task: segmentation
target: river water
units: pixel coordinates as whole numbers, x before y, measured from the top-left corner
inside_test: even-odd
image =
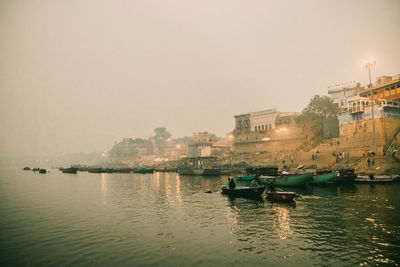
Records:
[[[384,185],[359,185],[320,187],[312,187],[305,189],[294,189],[301,196],[294,204],[272,203],[266,200],[256,200],[240,198],[231,198],[220,193],[220,186],[226,183],[226,177],[200,177],[180,176],[174,173],[134,174],[94,174],[83,172],[76,174],[64,174],[56,170],[43,174],[17,170],[1,170],[0,175],[0,266],[253,266],[364,266],[379,265],[396,266],[400,265],[400,184]]]

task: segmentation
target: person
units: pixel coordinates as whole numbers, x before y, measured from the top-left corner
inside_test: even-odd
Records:
[[[232,177],[229,183],[229,188],[235,188],[236,185]]]
[[[368,166],[369,168],[370,166],[370,161],[371,163],[369,156],[367,160]]]
[[[253,181],[251,182],[250,187],[256,187],[260,186],[261,182],[258,177],[255,177]]]
[[[276,191],[274,184],[272,182],[268,185],[268,189],[271,193],[272,192]]]

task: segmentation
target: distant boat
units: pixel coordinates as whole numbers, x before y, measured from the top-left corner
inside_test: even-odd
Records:
[[[372,175],[358,175],[357,179],[355,179],[355,182],[358,183],[370,183],[374,184],[385,183],[392,183],[394,180],[395,179],[390,177],[392,176],[387,176],[383,175],[375,177],[375,176],[371,174]]]
[[[274,176],[260,176],[259,178],[262,183],[267,184],[267,185],[271,183],[275,185],[282,186],[290,186],[288,187],[295,186],[306,186],[308,183],[312,178],[312,173],[303,173],[301,174],[284,174],[276,177]]]
[[[354,169],[343,169],[339,170],[335,170],[333,171],[337,172],[336,181],[337,184],[348,183],[353,183],[357,176]]]
[[[77,168],[64,168],[66,169],[62,169],[63,174],[64,173],[67,173],[76,174],[78,170]]]
[[[248,167],[245,169],[246,173],[246,175],[242,175],[236,176],[236,179],[239,181],[252,181],[257,176],[262,176],[260,175],[267,176],[272,176],[274,177],[279,176],[278,169],[279,168],[275,165],[266,165],[268,166]]]
[[[32,171],[35,172],[41,170],[38,168],[33,168]]]
[[[103,169],[101,168],[91,168],[87,171],[90,173],[102,173],[103,171]]]
[[[333,184],[336,182],[336,178],[337,174],[336,172],[329,172],[331,173],[326,173],[317,175],[313,175],[312,179],[310,182],[310,184],[318,185],[327,184]]]
[[[294,198],[296,194],[295,192],[273,192],[269,191],[265,194],[267,194],[267,199],[277,201],[293,201]]]
[[[41,169],[40,168],[39,173],[44,174],[48,173],[47,172],[46,169]]]
[[[178,173],[182,175],[192,175],[205,176],[220,175],[221,173],[221,169],[213,168],[178,168]]]
[[[266,187],[265,186],[251,187],[240,187],[230,188],[226,186],[221,186],[222,194],[224,194],[237,197],[260,197],[261,195],[264,191]]]
[[[133,171],[135,173],[152,173],[154,172],[154,168],[149,168],[146,167],[142,168],[134,168]]]
[[[253,179],[257,176],[255,175],[251,175],[249,176],[236,176],[236,180],[241,181],[250,181],[255,180]]]
[[[23,168],[24,172],[26,170],[31,170],[31,168],[29,167],[25,167]]]

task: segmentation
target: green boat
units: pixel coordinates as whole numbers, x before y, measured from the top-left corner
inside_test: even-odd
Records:
[[[336,180],[337,173],[335,172],[331,173],[327,173],[318,175],[313,175],[312,179],[310,182],[310,184],[316,184],[314,185],[323,184],[333,184],[337,181]]]
[[[311,181],[312,177],[312,173],[303,173],[301,174],[291,174],[276,176],[260,176],[259,178],[261,182],[268,185],[272,183],[277,186],[289,186],[287,187],[296,186],[306,186],[309,181]]]
[[[255,175],[251,175],[249,176],[236,176],[236,180],[239,181],[251,181],[257,176]]]

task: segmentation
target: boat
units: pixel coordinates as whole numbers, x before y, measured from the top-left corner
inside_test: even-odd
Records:
[[[39,173],[44,174],[46,174],[47,173],[46,169],[39,169]]]
[[[337,171],[336,182],[337,184],[348,183],[353,183],[357,176],[354,169],[342,169],[338,170],[334,170],[336,173]]]
[[[337,172],[330,172],[329,173],[325,173],[316,175],[313,175],[312,179],[310,182],[310,184],[318,185],[327,184],[334,184],[336,181]]]
[[[255,180],[253,179],[257,176],[255,175],[251,175],[249,176],[236,176],[236,180],[241,181],[250,181]]]
[[[233,171],[232,169],[223,169],[225,170],[221,170],[221,175],[230,175],[234,172]]]
[[[240,187],[230,188],[226,186],[221,186],[222,194],[224,194],[237,197],[260,197],[264,191],[266,187],[267,186],[247,187]]]
[[[371,174],[372,175],[359,175],[358,174],[357,179],[353,180],[357,183],[368,183],[372,184],[387,183],[392,183],[394,180],[394,178],[391,178],[391,176],[382,175],[378,176],[375,177],[375,176]]]
[[[259,178],[262,183],[267,185],[272,183],[273,184],[279,186],[306,186],[308,183],[312,178],[312,173],[303,173],[299,174],[282,174],[279,176],[260,176]]]
[[[101,168],[89,168],[88,172],[91,173],[102,173],[103,171],[103,169]]]
[[[23,168],[24,172],[26,170],[31,170],[31,168],[29,167],[25,167]]]
[[[182,175],[194,175],[205,176],[220,175],[221,173],[221,169],[213,168],[178,168],[177,172]]]
[[[148,167],[142,167],[138,168],[134,168],[133,170],[133,173],[142,173],[140,174],[152,173],[154,172],[154,168]]]
[[[281,192],[273,191],[269,191],[265,194],[267,194],[267,199],[277,201],[293,201],[296,194],[295,192]]]
[[[278,169],[279,168],[275,165],[267,165],[269,166],[264,166],[248,167],[245,169],[246,173],[246,175],[242,175],[236,176],[236,179],[239,181],[250,181],[255,180],[253,179],[257,176],[265,175],[263,176],[279,176]]]
[[[76,174],[78,170],[77,168],[64,168],[66,169],[62,169],[63,174],[64,173],[67,173]]]

